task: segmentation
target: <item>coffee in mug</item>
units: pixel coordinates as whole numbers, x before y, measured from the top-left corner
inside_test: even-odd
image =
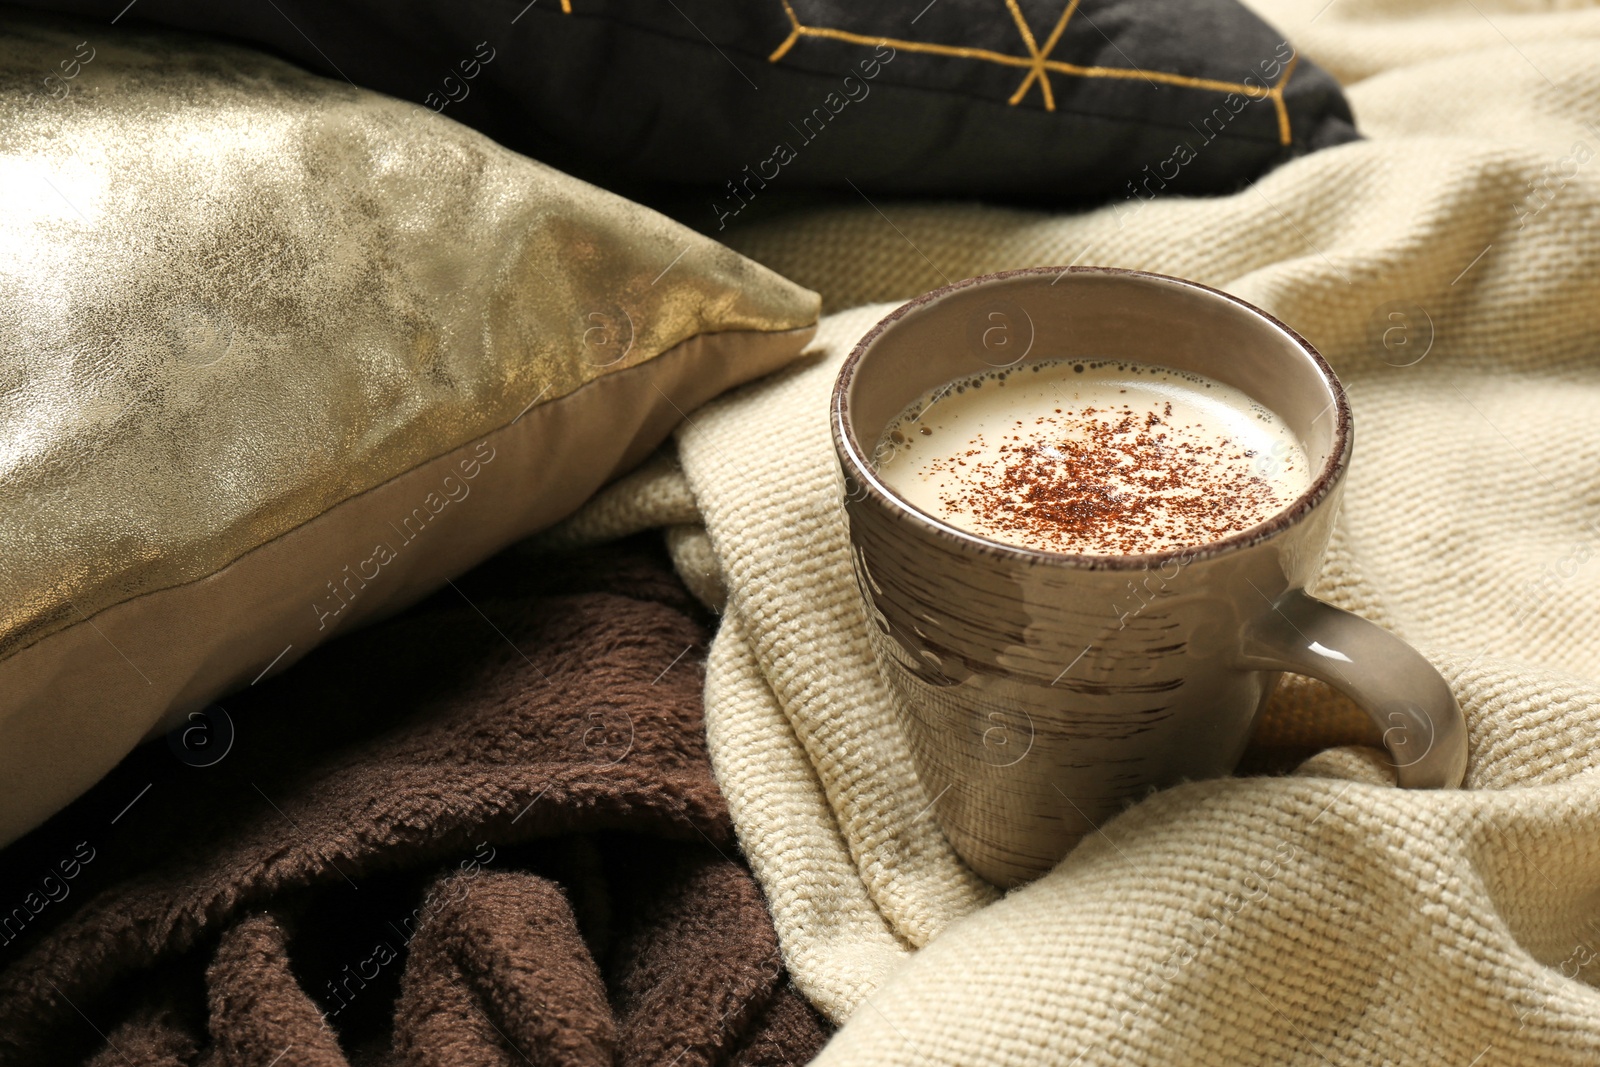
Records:
[[[873,454],[877,472],[887,485],[914,507],[981,536],[1040,551],[1103,554],[1138,554],[1207,543],[1253,528],[1293,502],[1310,484],[1310,463],[1285,420],[1233,386],[1200,375],[1146,364],[1099,360],[1041,360],[1006,368],[995,368],[938,386],[911,403],[887,428]]]
[[[1028,269],[966,280],[917,298],[891,313],[862,339],[842,366],[832,398],[832,428],[864,627],[891,693],[931,810],[957,853],[981,876],[1007,887],[1040,875],[1106,819],[1155,788],[1231,772],[1281,671],[1310,675],[1346,693],[1375,723],[1404,788],[1458,786],[1467,764],[1466,723],[1448,686],[1426,659],[1389,631],[1309,595],[1330,538],[1355,435],[1350,407],[1333,371],[1305,339],[1258,308],[1201,284],[1139,271],[1075,267]]]

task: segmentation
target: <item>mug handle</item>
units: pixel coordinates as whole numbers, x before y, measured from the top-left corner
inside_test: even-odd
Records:
[[[1243,631],[1240,665],[1249,669],[1285,671],[1313,677],[1329,684],[1351,698],[1382,731],[1384,746],[1395,763],[1399,785],[1405,788],[1457,788],[1463,782],[1468,754],[1466,721],[1452,693],[1436,669],[1413,648],[1373,622],[1313,598],[1300,589],[1290,589]]]

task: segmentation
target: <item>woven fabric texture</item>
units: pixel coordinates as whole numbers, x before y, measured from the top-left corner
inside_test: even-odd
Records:
[[[797,984],[828,1015],[847,1022],[821,1062],[861,1064],[1574,1064],[1600,1061],[1600,754],[1600,421],[1600,11],[1474,0],[1256,2],[1253,6],[1344,82],[1367,140],[1300,158],[1231,197],[1126,201],[1077,216],[881,202],[778,219],[734,235],[738,250],[823,293],[828,311],[810,361],[711,404],[680,431],[677,448],[729,597],[709,664],[706,719],[714,765]],[[1342,514],[1316,594],[1398,632],[1439,666],[1470,718],[1471,763],[1464,791],[1399,791],[1350,703],[1321,684],[1292,678],[1273,699],[1251,757],[1320,748],[1291,774],[1191,783],[1160,793],[1116,818],[1043,879],[1000,900],[955,859],[914,776],[856,608],[827,428],[827,390],[847,349],[891,304],[949,281],[998,269],[1075,262],[1148,269],[1215,284],[1271,311],[1312,339],[1348,386],[1358,438]]]

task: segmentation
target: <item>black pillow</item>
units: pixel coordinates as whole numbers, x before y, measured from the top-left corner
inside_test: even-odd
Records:
[[[685,221],[715,232],[763,199],[809,190],[999,198],[1058,204],[1172,193],[1229,192],[1293,155],[1358,137],[1337,83],[1237,0],[928,0],[872,5],[830,0],[408,0],[275,0],[237,5],[195,0],[34,0],[33,6],[229,35],[270,47],[312,69],[430,106],[534,157],[638,198],[694,185],[699,194]]]

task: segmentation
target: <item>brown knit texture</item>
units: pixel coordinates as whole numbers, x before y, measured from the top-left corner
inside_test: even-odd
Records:
[[[379,1065],[800,1064],[818,1052],[830,1029],[788,983],[763,897],[742,862],[707,760],[701,709],[706,622],[650,539],[555,557],[514,548],[402,615],[334,642],[285,673],[223,701],[235,737],[221,760],[225,731],[213,713],[209,751],[190,733],[187,763],[165,741],[143,746],[89,794],[0,857],[0,1064],[339,1066]]]

